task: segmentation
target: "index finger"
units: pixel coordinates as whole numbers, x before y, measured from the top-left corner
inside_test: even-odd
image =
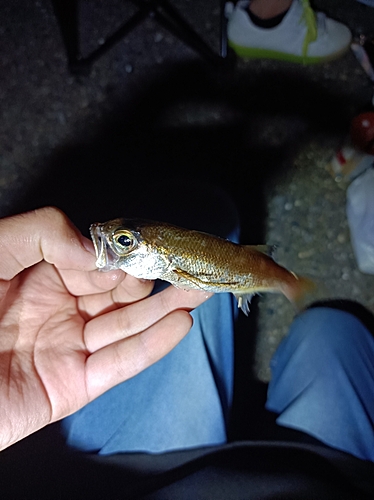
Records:
[[[84,339],[87,350],[91,353],[107,345],[141,332],[145,330],[172,312],[178,310],[190,311],[195,308],[209,298],[213,294],[197,290],[187,290],[178,289],[173,286],[169,286],[168,288],[156,294],[134,303],[107,313],[101,315],[89,321],[86,325],[84,333]]]

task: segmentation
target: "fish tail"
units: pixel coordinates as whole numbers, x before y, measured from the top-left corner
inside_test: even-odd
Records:
[[[307,307],[306,306],[313,302],[318,294],[318,288],[316,283],[312,280],[308,278],[301,276],[296,275],[295,273],[291,272],[294,279],[288,281],[282,284],[281,289],[283,293],[287,298],[295,307],[299,312]]]

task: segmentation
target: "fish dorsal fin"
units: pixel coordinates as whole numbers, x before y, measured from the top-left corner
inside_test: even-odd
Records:
[[[272,257],[276,249],[276,246],[274,245],[245,245],[248,249],[257,251],[266,255]]]

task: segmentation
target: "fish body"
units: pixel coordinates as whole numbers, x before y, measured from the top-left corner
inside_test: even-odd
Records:
[[[90,230],[97,257],[96,266],[102,270],[121,269],[127,273],[138,278],[164,280],[179,288],[204,290],[212,293],[231,292],[237,297],[239,307],[248,315],[250,298],[257,292],[282,292],[295,304],[310,286],[309,281],[299,277],[276,263],[269,254],[271,247],[242,245],[205,233],[158,222],[138,219],[115,219],[109,222],[92,224]]]

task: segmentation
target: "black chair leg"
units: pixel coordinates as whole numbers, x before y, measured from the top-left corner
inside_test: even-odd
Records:
[[[138,7],[138,11],[113,34],[106,39],[103,44],[93,51],[87,57],[82,57],[80,50],[78,5],[78,0],[52,0],[54,11],[59,24],[64,45],[66,49],[69,69],[72,74],[81,75],[89,74],[92,64],[122,39],[148,16],[152,17],[164,27],[202,56],[217,65],[222,65],[227,56],[227,32],[226,27],[227,21],[224,14],[225,0],[221,0],[221,19],[220,50],[217,54],[193,29],[167,0],[129,0]]]
[[[78,21],[78,0],[51,0],[56,17],[60,28],[61,34],[67,55],[69,68],[74,67],[76,63],[80,60],[79,38]]]
[[[148,0],[154,4],[153,13],[155,20],[182,41],[208,60],[214,63],[222,64],[222,57],[212,50],[212,49],[196,32],[178,12],[167,0]],[[139,0],[130,0],[134,3],[139,5]]]

